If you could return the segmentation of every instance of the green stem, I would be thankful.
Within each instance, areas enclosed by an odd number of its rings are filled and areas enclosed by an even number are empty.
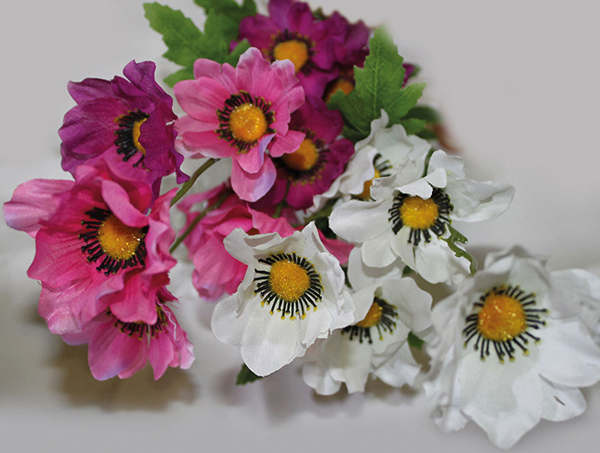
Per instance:
[[[211,211],[216,209],[221,206],[228,196],[230,191],[226,191],[214,205],[206,209],[198,214],[190,224],[186,230],[176,239],[168,251],[172,254],[193,230],[202,219]]]
[[[171,201],[170,206],[174,206],[191,188],[199,177],[209,168],[218,161],[218,159],[210,158],[200,167],[193,174],[188,181],[183,184],[175,196]]]
[[[428,173],[428,171],[430,160],[432,156],[435,151],[433,147],[432,149],[430,149],[425,159],[424,167],[424,171],[422,177],[426,177]]]
[[[454,252],[455,256],[459,258],[462,257],[466,258],[470,263],[470,272],[472,276],[477,272],[478,264],[476,259],[470,254],[456,245],[456,241],[462,244],[466,244],[468,240],[465,236],[449,225],[448,224],[448,228],[450,232],[450,237],[446,238],[440,238],[447,243],[450,249]]]

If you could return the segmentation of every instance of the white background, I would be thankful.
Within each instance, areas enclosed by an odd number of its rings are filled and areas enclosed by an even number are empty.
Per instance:
[[[498,451],[473,423],[459,433],[442,434],[428,417],[424,395],[373,384],[365,394],[319,397],[303,384],[295,364],[254,385],[235,387],[233,383],[241,362],[237,349],[215,341],[208,327],[212,307],[199,301],[188,288],[173,288],[181,300],[180,318],[195,345],[196,363],[187,371],[169,369],[160,381],[154,382],[148,369],[128,380],[93,381],[87,368],[85,347],[68,347],[48,332],[35,310],[40,287],[24,275],[34,255],[33,241],[23,233],[12,231],[0,224],[0,450],[8,452],[187,451],[315,452],[328,451],[479,452]],[[600,41],[597,1],[476,0],[315,0],[310,4],[328,13],[337,8],[352,21],[362,18],[371,27],[386,22],[406,60],[420,64],[428,98],[444,113],[453,138],[466,160],[471,179],[508,181],[518,190],[510,210],[499,219],[485,223],[456,226],[471,239],[470,249],[480,257],[487,251],[520,243],[535,253],[549,256],[552,269],[583,267],[600,274],[600,188],[599,167]],[[0,137],[1,141],[0,201],[7,201],[18,184],[32,178],[69,178],[60,170],[58,130],[65,112],[74,105],[66,90],[66,82],[90,77],[113,78],[131,59],[157,61],[160,79],[176,68],[160,56],[166,50],[159,35],[148,27],[140,0],[35,0],[3,2],[0,8]],[[560,424],[543,422],[511,449],[515,452],[596,452],[600,401],[600,385],[584,390],[590,408],[581,418]],[[167,0],[201,25],[202,12],[189,0]]]

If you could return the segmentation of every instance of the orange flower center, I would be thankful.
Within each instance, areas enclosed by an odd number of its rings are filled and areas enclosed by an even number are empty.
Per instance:
[[[401,207],[400,208],[400,214],[403,224],[413,229],[430,229],[438,218],[439,214],[438,206],[431,198],[427,199],[423,199],[417,196],[411,196],[405,198]]]
[[[134,257],[145,235],[141,228],[130,227],[121,222],[117,217],[111,214],[104,220],[98,229],[97,239],[105,254],[116,260],[127,260]]]
[[[284,154],[282,158],[287,167],[297,171],[307,171],[313,168],[318,161],[319,157],[318,149],[312,140],[306,137],[302,142],[298,150],[292,153]]]
[[[229,127],[232,134],[235,139],[248,143],[253,143],[263,136],[267,130],[268,126],[267,120],[263,111],[260,107],[250,103],[244,103],[234,108],[229,117]]]
[[[272,291],[283,300],[287,302],[292,302],[301,298],[310,287],[311,281],[306,269],[296,263],[286,260],[276,262],[272,265],[269,279]]]
[[[295,39],[293,40],[284,41],[276,45],[273,51],[273,56],[278,60],[290,60],[294,65],[296,74],[299,72],[309,59],[309,51],[306,43]]]
[[[369,328],[374,326],[378,324],[382,318],[382,314],[383,310],[381,306],[375,301],[374,301],[369,309],[368,313],[363,320],[355,324],[356,326],[365,328]]]
[[[338,78],[330,87],[326,96],[326,102],[330,102],[329,101],[335,92],[340,91],[347,95],[354,89],[354,85],[349,81],[343,78]]]
[[[510,340],[516,337],[525,331],[527,327],[526,315],[522,303],[510,296],[495,294],[491,294],[486,298],[483,306],[478,314],[478,330],[484,338],[498,342]]]
[[[142,118],[142,119],[135,122],[132,128],[132,137],[135,148],[144,156],[146,151],[145,151],[144,147],[140,144],[139,140],[141,133],[141,125],[148,119],[146,118]]]
[[[371,187],[375,178],[377,178],[381,177],[381,172],[380,174],[379,170],[375,169],[375,173],[374,178],[369,180],[365,181],[363,191],[362,193],[358,195],[359,198],[365,200],[369,200],[371,199],[370,190]]]

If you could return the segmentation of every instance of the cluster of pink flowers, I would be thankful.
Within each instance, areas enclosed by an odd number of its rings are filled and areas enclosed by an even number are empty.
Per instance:
[[[166,288],[169,282],[168,272],[177,263],[168,250],[176,235],[170,223],[169,209],[174,190],[160,196],[161,178],[175,172],[179,182],[188,179],[179,169],[183,158],[174,148],[176,133],[173,126],[172,98],[154,81],[155,64],[130,62],[123,70],[129,81],[117,76],[112,81],[89,79],[69,85],[69,91],[78,105],[66,113],[61,130],[63,168],[73,174],[74,180],[31,180],[19,186],[10,201],[4,205],[4,217],[9,227],[26,232],[36,240],[36,254],[27,274],[41,283],[39,313],[46,321],[51,332],[60,335],[69,344],[89,344],[89,365],[94,378],[129,377],[150,361],[157,380],[168,366],[187,368],[193,361],[192,346],[168,305],[176,299]]]
[[[237,227],[251,234],[274,233],[287,238],[303,226],[296,211],[311,208],[315,195],[324,193],[342,173],[355,150],[352,142],[341,137],[343,122],[340,112],[328,110],[324,100],[338,79],[352,84],[352,67],[364,64],[370,30],[361,22],[352,25],[337,12],[326,18],[316,17],[305,3],[288,0],[272,0],[269,6],[270,16],[257,15],[244,18],[240,25],[239,40],[247,39],[252,47],[241,56],[236,67],[204,59],[196,60],[193,79],[180,82],[173,88],[176,99],[187,115],[177,118],[173,111],[173,99],[155,82],[155,63],[132,61],[124,67],[123,74],[110,80],[90,78],[67,85],[76,105],[66,113],[60,130],[62,167],[74,180],[33,180],[18,186],[12,199],[4,205],[4,217],[9,227],[26,232],[36,240],[36,255],[27,275],[41,283],[39,311],[51,331],[70,344],[89,344],[89,365],[94,378],[129,377],[150,362],[157,380],[169,366],[187,368],[193,360],[192,346],[170,307],[176,299],[168,290],[169,270],[177,263],[169,250],[176,237],[168,216],[176,190],[161,194],[162,178],[174,174],[179,185],[190,179],[180,168],[185,158],[231,159],[230,181],[205,193],[189,194],[178,206],[188,217],[182,235],[195,269],[191,278],[201,297],[210,301],[235,292],[245,276],[247,265],[229,255],[223,241]],[[322,242],[341,263],[347,262],[352,245],[319,234]]]

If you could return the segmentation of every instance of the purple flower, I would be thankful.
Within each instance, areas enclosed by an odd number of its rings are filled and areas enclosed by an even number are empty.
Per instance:
[[[307,95],[322,96],[327,83],[336,78],[338,74],[336,63],[347,64],[357,51],[358,42],[362,37],[362,29],[353,27],[336,12],[330,19],[320,20],[315,17],[306,3],[289,0],[271,0],[269,4],[269,16],[258,15],[246,17],[241,21],[239,39],[247,39],[251,46],[259,48],[265,57],[271,61],[289,59],[294,63],[296,74]],[[365,47],[367,43],[368,33],[364,37],[364,44],[360,47]]]
[[[176,171],[178,184],[184,182],[188,177],[179,169],[184,157],[174,149],[175,132],[172,122],[178,117],[172,112],[173,100],[156,82],[154,76],[156,65],[149,61],[138,63],[132,61],[123,70],[125,77],[115,76],[111,81],[92,78],[85,79],[81,82],[69,82],[68,90],[77,105],[66,113],[59,134],[63,142],[61,149],[63,169],[74,174],[75,168],[83,163],[94,164],[101,156],[118,172],[134,172],[139,179],[151,184],[163,177]]]

